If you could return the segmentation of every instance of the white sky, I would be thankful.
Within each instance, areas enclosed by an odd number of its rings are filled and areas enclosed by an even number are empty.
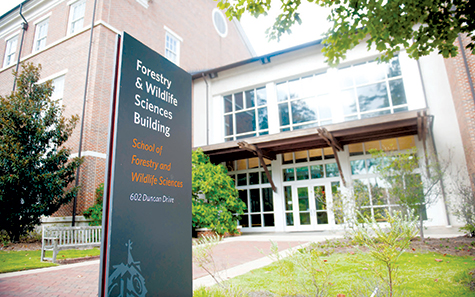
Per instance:
[[[299,10],[301,18],[303,22],[301,26],[295,25],[292,29],[292,34],[282,36],[279,43],[276,41],[268,42],[264,32],[271,26],[277,15],[277,8],[281,1],[276,1],[274,6],[268,16],[261,16],[257,19],[249,15],[244,15],[240,21],[247,35],[257,54],[260,55],[294,46],[321,38],[321,34],[325,32],[330,27],[326,19],[327,11],[315,4],[304,2]],[[0,0],[0,15],[2,15],[22,2],[22,0]]]

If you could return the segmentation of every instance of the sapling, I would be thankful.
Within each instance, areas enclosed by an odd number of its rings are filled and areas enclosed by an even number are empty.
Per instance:
[[[394,293],[394,288],[399,284],[398,273],[398,268],[397,261],[404,251],[409,245],[411,240],[417,233],[417,219],[412,215],[408,216],[404,216],[399,212],[390,213],[386,211],[386,217],[388,225],[386,229],[373,218],[369,219],[362,216],[363,223],[357,224],[351,231],[351,235],[355,241],[365,246],[369,249],[369,255],[378,262],[380,265],[372,268],[375,275],[383,281],[388,288],[389,296],[392,297]],[[381,269],[381,264],[384,268]],[[386,272],[382,271],[385,268]]]

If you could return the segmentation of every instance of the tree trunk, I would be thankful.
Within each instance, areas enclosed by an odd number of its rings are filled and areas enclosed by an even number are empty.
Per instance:
[[[423,230],[423,219],[422,212],[423,214],[422,207],[424,206],[420,205],[419,210],[419,214],[420,230],[420,234],[422,242],[426,242],[425,241]]]

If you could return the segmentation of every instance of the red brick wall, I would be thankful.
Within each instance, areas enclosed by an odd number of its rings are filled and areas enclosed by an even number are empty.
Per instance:
[[[474,179],[475,177],[475,105],[470,86],[467,73],[459,43],[457,41],[456,45],[459,46],[459,54],[454,58],[446,59],[445,62],[450,83],[458,120],[463,143],[469,172]],[[470,51],[465,49],[466,56],[470,74],[475,84],[475,56],[470,53]],[[465,47],[469,39],[465,37],[461,39]]]
[[[119,30],[124,30],[160,53],[164,54],[165,44],[165,25],[182,38],[180,58],[180,66],[189,71],[212,68],[245,59],[250,57],[247,49],[242,42],[234,25],[228,21],[228,36],[222,39],[215,30],[212,21],[212,11],[217,3],[211,0],[176,1],[170,0],[150,0],[148,10],[134,0],[117,0],[111,1],[97,0],[96,22],[102,20]],[[85,159],[80,172],[80,189],[77,205],[77,214],[81,215],[83,211],[95,203],[95,189],[104,181],[109,119],[110,103],[114,64],[114,57],[116,33],[103,26],[95,26],[89,76],[84,124],[82,152]],[[65,107],[65,116],[69,117],[74,114],[81,116],[84,97],[85,80],[90,31],[86,30],[82,33],[29,57],[26,61],[42,65],[41,77],[48,77],[62,71],[66,70],[63,100]],[[50,13],[46,47],[67,36],[69,7],[66,0],[44,13]],[[13,85],[12,66],[5,69],[0,68],[0,95],[10,94]],[[35,30],[34,21],[41,18],[44,14],[29,20],[31,26],[26,33],[21,57],[26,57],[32,54]],[[80,121],[66,145],[75,155],[78,151],[81,125]],[[94,0],[87,0],[84,27],[90,26]],[[72,212],[72,202],[60,209],[54,216],[70,216]],[[0,55],[2,68],[6,40],[0,38]],[[28,16],[28,5],[23,12]],[[0,19],[0,33],[2,24]]]

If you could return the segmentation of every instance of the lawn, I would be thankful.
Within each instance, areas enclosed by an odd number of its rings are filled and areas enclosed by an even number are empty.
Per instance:
[[[59,265],[47,261],[43,262],[40,261],[41,251],[39,250],[27,250],[23,251],[0,251],[0,273],[25,270],[39,268],[54,266]],[[96,256],[100,255],[100,249],[94,248],[95,249],[77,250],[64,250],[59,252],[57,256],[57,260],[65,259],[69,259],[85,257]],[[52,257],[52,252],[46,252],[46,257]]]
[[[475,259],[468,256],[463,257],[433,253],[404,253],[397,262],[399,266],[398,275],[399,283],[396,288],[395,296],[475,296],[475,292],[471,291],[467,283],[472,279],[468,272],[475,269]],[[370,296],[376,287],[381,287],[381,283],[374,277],[372,266],[373,262],[368,253],[359,252],[343,254],[336,253],[326,257],[321,257],[323,264],[320,268],[322,276],[326,270],[331,275],[328,280],[328,296],[335,296],[340,293],[349,296]],[[287,295],[302,294],[316,296],[309,293],[315,288],[308,277],[299,267],[298,263],[282,260],[263,268],[252,271],[244,275],[232,279],[232,285],[245,291],[258,292],[269,292],[279,295]],[[384,273],[385,269],[379,270]]]

